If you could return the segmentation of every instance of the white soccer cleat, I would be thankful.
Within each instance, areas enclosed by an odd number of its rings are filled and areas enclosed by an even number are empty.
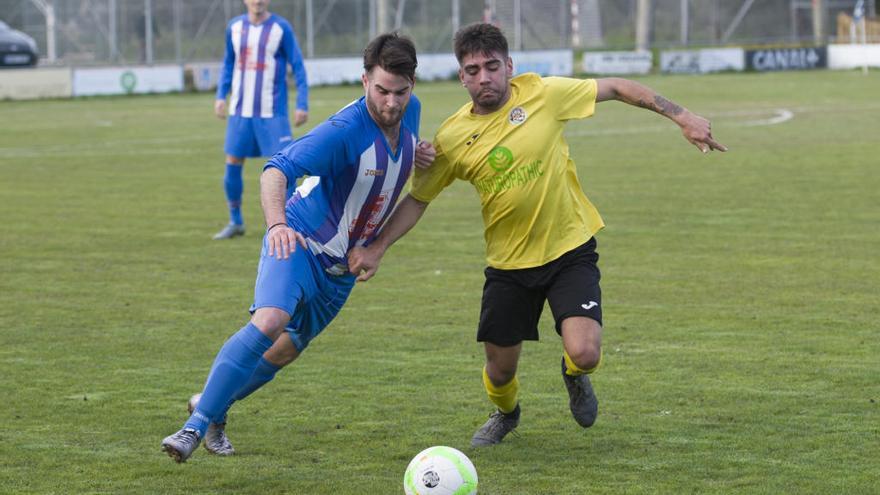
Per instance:
[[[215,240],[229,239],[238,236],[243,236],[245,233],[245,229],[244,225],[231,223],[226,226],[219,232],[213,236],[214,241]]]
[[[189,428],[183,429],[165,438],[162,442],[162,450],[179,463],[183,463],[191,456],[193,452],[198,446],[201,440],[198,431]]]
[[[226,421],[219,423],[210,423],[206,432],[204,440],[204,447],[210,452],[216,455],[227,456],[234,454],[234,449],[225,433]],[[198,404],[201,397],[201,393],[197,393],[190,397],[187,406],[188,413],[192,414]]]

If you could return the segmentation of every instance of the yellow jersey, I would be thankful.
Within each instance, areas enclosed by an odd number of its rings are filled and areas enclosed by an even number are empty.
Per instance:
[[[485,231],[487,263],[497,269],[520,269],[544,265],[584,243],[604,226],[601,217],[582,191],[563,131],[566,120],[590,117],[595,111],[597,81],[558,77],[542,77],[531,72],[512,78],[510,99],[502,108],[488,115],[472,114],[473,103],[466,104],[442,124],[433,140],[438,155],[428,170],[415,169],[410,195],[419,201],[430,202],[456,178],[472,183],[480,197]]]

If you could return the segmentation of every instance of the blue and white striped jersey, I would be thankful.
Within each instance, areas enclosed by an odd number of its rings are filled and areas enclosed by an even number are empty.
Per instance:
[[[229,103],[229,114],[248,118],[255,117],[269,118],[288,115],[287,100],[286,67],[288,63],[292,66],[297,88],[297,109],[308,110],[308,87],[303,58],[290,23],[276,14],[272,14],[260,25],[251,24],[246,13],[231,20],[226,28],[226,46],[224,62],[217,91],[217,99],[224,99],[231,92]]]
[[[305,237],[310,250],[330,273],[340,274],[347,269],[347,254],[352,247],[368,245],[376,236],[395,205],[412,169],[419,128],[420,102],[413,94],[401,122],[398,148],[393,155],[382,133],[369,114],[363,97],[349,105],[272,157],[265,166],[280,168],[291,185],[300,177],[307,176],[286,204],[287,223]]]

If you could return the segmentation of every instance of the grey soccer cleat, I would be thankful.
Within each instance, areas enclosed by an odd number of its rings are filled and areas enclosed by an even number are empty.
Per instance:
[[[587,428],[593,425],[596,419],[598,412],[598,401],[594,393],[589,377],[585,374],[574,376],[566,374],[566,364],[563,356],[562,363],[562,373],[569,396],[570,400],[570,410],[576,422],[583,428]]]
[[[471,447],[478,447],[494,445],[500,443],[507,434],[514,431],[518,425],[520,416],[520,407],[518,403],[516,407],[511,413],[505,414],[498,410],[492,413],[487,421],[473,436],[471,442]]]
[[[234,449],[225,433],[226,422],[224,417],[223,423],[210,423],[206,432],[204,440],[204,447],[211,453],[222,456],[234,455]],[[187,406],[188,413],[192,414],[198,404],[201,397],[201,393],[197,393],[190,397]]]
[[[238,236],[243,236],[245,233],[245,228],[243,224],[235,224],[231,223],[226,226],[219,232],[213,236],[214,241],[215,240],[229,239]]]
[[[201,440],[199,433],[195,430],[190,428],[186,428],[180,430],[174,434],[167,437],[162,441],[162,450],[179,463],[185,462],[192,454],[198,446]]]

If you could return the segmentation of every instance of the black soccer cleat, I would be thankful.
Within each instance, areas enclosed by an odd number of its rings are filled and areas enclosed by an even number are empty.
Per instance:
[[[598,413],[598,401],[595,395],[589,378],[587,374],[573,376],[566,373],[567,367],[563,356],[562,363],[562,374],[566,388],[568,392],[570,400],[570,410],[576,422],[583,428],[588,428],[594,424]]]
[[[518,403],[516,407],[511,413],[504,414],[499,409],[492,413],[487,421],[473,436],[471,442],[471,447],[478,447],[494,445],[500,443],[507,434],[513,432],[518,425],[520,416],[520,407]]]

